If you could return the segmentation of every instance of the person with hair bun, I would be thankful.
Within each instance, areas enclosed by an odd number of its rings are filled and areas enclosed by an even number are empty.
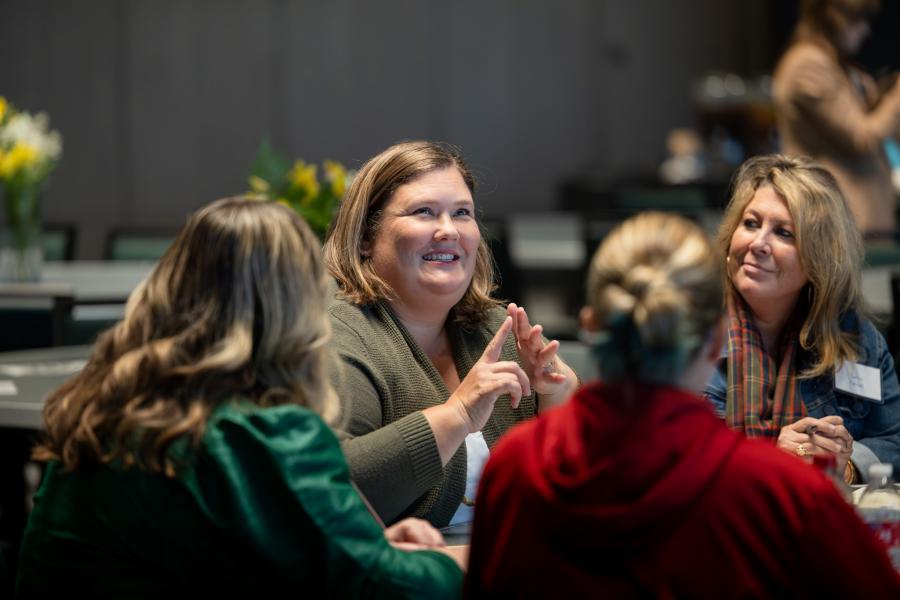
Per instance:
[[[884,338],[866,317],[861,289],[861,275],[864,255],[862,239],[835,178],[825,167],[807,158],[768,154],[747,160],[735,175],[732,195],[720,227],[717,242],[718,259],[725,265],[725,282],[729,327],[728,339],[718,368],[704,391],[728,426],[753,437],[763,438],[809,462],[818,454],[832,454],[847,483],[866,482],[871,464],[888,462],[900,473],[900,386],[892,357]]]
[[[696,224],[673,214],[643,213],[626,221],[609,234],[591,261],[581,322],[594,349],[601,380],[585,385],[567,403],[511,430],[496,447],[485,468],[478,496],[465,591],[467,597],[608,597],[613,598],[808,597],[898,598],[900,582],[884,551],[826,476],[781,451],[726,428],[698,393],[716,365],[723,334],[720,264],[707,237]]]
[[[51,395],[44,410],[45,436],[34,456],[49,463],[23,538],[17,585],[17,597],[62,597],[74,594],[92,597],[263,597],[290,594],[317,597],[459,597],[463,574],[446,550],[440,533],[422,520],[408,519],[384,531],[355,490],[337,439],[328,425],[339,420],[339,403],[327,376],[330,330],[326,314],[326,280],[317,238],[296,213],[276,203],[230,198],[215,202],[193,214],[147,279],[130,295],[123,321],[100,337],[84,370]]]
[[[345,368],[333,376],[341,399],[347,403],[348,418],[343,445],[355,481],[386,523],[409,515],[422,518],[439,527],[470,522],[481,468],[494,444],[509,427],[565,400],[578,383],[575,373],[556,355],[560,343],[544,339],[541,326],[531,324],[525,309],[511,303],[505,307],[491,295],[494,288],[493,263],[486,240],[482,237],[474,201],[475,179],[457,151],[440,143],[412,140],[393,145],[364,163],[348,190],[324,247],[325,262],[337,283],[337,296],[329,309],[337,351]]]

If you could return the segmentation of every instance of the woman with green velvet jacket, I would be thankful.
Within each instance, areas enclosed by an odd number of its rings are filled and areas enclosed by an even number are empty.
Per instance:
[[[44,411],[46,435],[34,454],[49,464],[24,536],[17,585],[20,598],[75,590],[92,596],[121,597],[227,593],[260,595],[291,590],[315,596],[459,596],[462,575],[436,530],[423,521],[407,520],[383,531],[354,488],[338,443],[329,426],[338,419],[338,402],[325,374],[330,333],[325,311],[325,283],[317,239],[297,214],[278,204],[235,198],[217,201],[192,216],[147,280],[131,295],[124,320],[100,338],[85,369],[51,396]]]

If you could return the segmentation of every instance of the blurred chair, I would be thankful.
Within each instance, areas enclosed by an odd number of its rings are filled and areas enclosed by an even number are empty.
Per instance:
[[[75,225],[62,223],[54,224],[43,223],[39,234],[38,242],[43,252],[43,260],[48,261],[70,261],[74,259],[77,237],[77,229]],[[6,229],[0,228],[0,244],[10,244],[10,232]]]
[[[129,228],[112,228],[107,235],[104,252],[104,259],[115,261],[132,261],[155,262],[160,259],[175,238],[175,232],[169,229],[155,228]],[[68,319],[65,325],[63,345],[71,345],[92,344],[100,334],[116,324],[120,318],[116,316],[109,316],[103,306],[89,307],[76,307],[77,313]]]
[[[582,267],[586,256],[584,244],[583,221],[579,214],[554,212],[552,213],[522,213],[510,216],[507,223],[510,242],[510,250],[513,261],[522,268],[531,269],[577,269]]]
[[[93,344],[99,335],[119,322],[120,318],[107,316],[100,314],[88,315],[82,314],[78,315],[69,315],[66,319],[64,326],[62,345],[66,346],[79,345],[86,345]],[[96,307],[75,307],[78,309],[91,308]]]
[[[497,287],[494,293],[495,297],[506,301],[519,302],[522,294],[521,276],[510,255],[508,234],[505,222],[500,219],[481,219],[482,235],[488,244],[495,264],[495,283]]]
[[[867,243],[865,250],[865,260],[866,266],[872,267],[887,266],[891,266],[900,268],[900,245],[892,242],[888,243]]]
[[[543,325],[546,335],[551,338],[574,339],[577,333],[577,313],[584,301],[584,277],[587,255],[585,241],[584,218],[576,213],[549,212],[545,213],[523,213],[510,216],[507,222],[508,244],[511,259],[519,274],[521,282],[521,295],[512,299],[526,308],[532,321]]]
[[[587,256],[585,261],[588,267],[590,262],[602,241],[612,230],[622,222],[622,220],[611,218],[595,217],[586,219],[585,228],[585,241]],[[587,275],[587,267],[584,274]]]
[[[700,181],[688,184],[673,185],[661,182],[656,174],[638,173],[620,173],[607,170],[593,170],[573,175],[562,181],[559,190],[558,206],[563,210],[576,212],[582,216],[586,232],[586,262],[588,262],[606,234],[624,220],[641,212],[651,210],[677,213],[698,222],[711,235],[717,230],[728,195],[728,181]]]
[[[722,209],[711,204],[708,192],[701,187],[687,186],[658,186],[654,187],[626,187],[616,190],[613,195],[616,206],[624,218],[643,211],[675,212],[698,223],[710,234],[714,234],[718,227],[722,213]]]
[[[867,236],[865,251],[865,267],[863,273],[863,293],[873,314],[873,322],[885,337],[892,355],[900,354],[900,246],[891,237],[877,236]],[[889,283],[889,292],[881,293],[885,282]],[[878,280],[873,277],[879,275]],[[875,286],[878,281],[881,285]]]
[[[51,261],[72,261],[74,258],[77,239],[77,229],[75,225],[71,224],[57,224],[45,223],[42,227],[40,238],[40,243],[43,250],[44,260]]]
[[[127,228],[111,229],[107,237],[105,246],[104,257],[108,260],[137,261],[158,261],[175,238],[175,232],[167,229]]]
[[[900,272],[890,274],[890,296],[892,304],[892,310],[889,317],[878,319],[876,314],[875,325],[884,333],[889,350],[895,359],[900,358]]]
[[[654,187],[625,187],[617,190],[612,194],[617,207],[626,212],[633,213],[649,210],[669,211],[676,212],[686,216],[698,215],[707,208],[708,202],[706,193],[702,189],[695,187],[658,186]]]
[[[3,333],[0,337],[0,352],[53,346],[55,336],[53,314],[51,308],[39,307],[1,306],[0,311],[0,329]]]

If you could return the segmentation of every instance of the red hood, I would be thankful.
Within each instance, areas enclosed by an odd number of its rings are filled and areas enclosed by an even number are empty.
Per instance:
[[[606,384],[594,383],[580,390],[569,403],[557,409],[561,413],[535,422],[536,435],[526,451],[533,454],[523,461],[529,467],[527,476],[546,504],[555,508],[546,512],[544,529],[570,548],[581,538],[594,549],[603,541],[621,550],[625,546],[642,546],[649,536],[657,537],[679,522],[686,508],[695,503],[725,463],[740,438],[715,418],[704,400],[694,395],[668,387],[631,384]]]

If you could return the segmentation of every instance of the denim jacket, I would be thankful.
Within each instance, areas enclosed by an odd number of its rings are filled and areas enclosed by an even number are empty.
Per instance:
[[[824,375],[809,379],[801,379],[799,390],[809,416],[819,418],[829,415],[840,415],[854,441],[851,459],[865,482],[868,478],[868,468],[878,462],[893,463],[894,473],[900,473],[900,389],[893,359],[882,336],[868,320],[859,318],[854,312],[841,319],[841,328],[845,331],[857,331],[859,335],[859,363],[881,369],[881,398],[880,402],[855,396],[836,389],[833,374]],[[706,386],[704,393],[718,416],[725,417],[727,390],[727,345],[722,354],[716,370]],[[813,362],[814,354],[800,349],[798,353],[798,372],[805,370]]]

